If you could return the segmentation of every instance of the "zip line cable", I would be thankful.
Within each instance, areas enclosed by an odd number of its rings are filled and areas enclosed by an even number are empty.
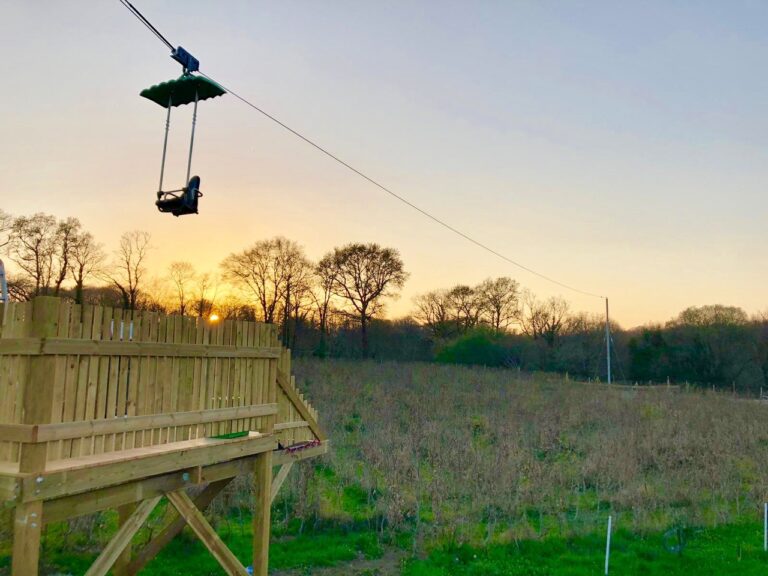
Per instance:
[[[292,134],[394,198],[441,226],[489,253],[529,273],[561,287],[594,298],[605,299],[605,296],[580,289],[538,272],[508,257],[465,233],[416,205],[358,169],[351,165],[269,113],[203,72],[199,71],[201,75],[218,84],[225,90],[242,102]],[[173,45],[127,0],[118,0],[128,9],[167,46],[175,52]]]
[[[144,17],[142,13],[128,0],[119,0],[121,4],[127,8],[143,24],[162,42],[173,52],[175,48],[151,23],[148,19]]]

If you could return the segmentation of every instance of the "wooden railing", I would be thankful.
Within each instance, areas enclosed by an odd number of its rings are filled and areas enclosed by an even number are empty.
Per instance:
[[[31,302],[0,305],[0,471],[12,469],[20,463],[23,445],[34,446],[35,458],[44,460],[45,468],[61,466],[64,460],[212,438],[229,438],[251,432],[275,435],[283,446],[318,438],[317,414],[296,388],[290,373],[290,352],[280,347],[275,326],[243,321],[211,322],[203,318],[174,316],[76,304],[53,298],[39,298]]]
[[[271,502],[294,462],[325,453],[328,444],[317,423],[317,414],[300,393],[291,374],[290,352],[280,346],[273,325],[239,321],[210,322],[204,319],[72,304],[57,298],[40,297],[31,302],[0,305],[0,504],[15,507],[12,571],[13,576],[32,576],[38,573],[42,524],[114,507],[118,509],[120,527],[86,574],[104,576],[114,566],[114,574],[136,574],[188,523],[228,574],[246,575],[246,569],[226,547],[200,511],[236,476],[249,470],[253,475],[254,497],[253,529],[254,535],[253,563],[255,575],[267,576]],[[181,516],[133,558],[130,540],[164,495]],[[203,489],[194,502],[185,491],[195,485]],[[282,466],[274,482],[272,464]]]

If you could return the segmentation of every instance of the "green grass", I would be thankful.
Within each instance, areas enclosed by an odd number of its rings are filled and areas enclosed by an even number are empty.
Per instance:
[[[381,555],[382,551],[374,534],[366,533],[345,534],[341,532],[333,533],[316,533],[284,538],[271,544],[270,551],[270,569],[280,569],[333,566],[360,558],[375,558]],[[217,564],[197,540],[192,536],[185,535],[171,543],[148,567],[145,573],[160,576],[221,574]],[[239,559],[246,565],[250,565],[251,544],[250,533],[240,534],[223,535],[225,541]]]
[[[372,559],[380,557],[383,552],[376,534],[368,532],[352,532],[333,531],[282,537],[272,542],[270,549],[270,566],[271,570],[316,567],[329,567],[361,558]],[[158,576],[194,576],[221,575],[221,570],[214,559],[192,533],[184,532],[171,542],[147,567],[143,574]],[[88,552],[62,546],[49,536],[45,559],[44,573],[73,574],[84,574],[96,556],[95,550]],[[250,565],[252,545],[250,530],[245,526],[230,530],[219,529],[219,533],[225,542],[244,565]],[[5,573],[10,563],[10,555],[4,555],[0,560],[0,574]]]
[[[686,545],[681,554],[668,551],[662,531],[642,535],[620,530],[613,534],[610,573],[617,575],[679,576],[763,575],[768,573],[768,555],[762,551],[761,524],[744,522],[715,528],[687,530]],[[503,545],[495,544],[488,547],[448,546],[431,551],[426,557],[409,559],[401,576],[588,576],[602,574],[604,559],[604,534],[595,534],[566,538],[557,537],[523,540]],[[310,575],[313,569],[341,566],[358,559],[374,560],[382,556],[385,550],[375,532],[330,530],[282,537],[272,540],[270,570],[303,569]],[[222,574],[215,561],[192,535],[185,533],[170,544],[143,572],[155,576],[217,575]],[[47,573],[82,574],[96,554],[74,552],[65,548],[48,547]],[[218,530],[226,543],[244,564],[249,564],[251,537],[249,529],[245,526]],[[408,534],[402,533],[390,545],[408,547]],[[0,574],[7,565],[7,557],[0,560]]]
[[[768,573],[768,555],[762,551],[761,525],[744,523],[705,530],[690,530],[685,549],[681,554],[669,552],[663,542],[663,534],[657,533],[645,537],[621,531],[613,535],[610,574],[623,575],[678,575],[717,576],[730,574],[748,576]],[[594,535],[570,538],[549,538],[538,541],[530,540],[480,549],[467,546],[445,548],[434,551],[425,558],[411,560],[403,572],[403,576],[590,576],[604,573],[604,535]]]

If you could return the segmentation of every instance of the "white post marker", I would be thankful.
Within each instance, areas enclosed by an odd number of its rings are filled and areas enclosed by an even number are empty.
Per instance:
[[[605,576],[608,576],[609,572],[610,545],[611,539],[612,516],[609,514],[608,520],[606,541],[605,562],[605,568],[604,572]]]
[[[768,503],[764,503],[764,551],[768,552]]]

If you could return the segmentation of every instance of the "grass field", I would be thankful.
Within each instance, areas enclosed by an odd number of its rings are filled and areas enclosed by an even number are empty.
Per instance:
[[[615,518],[611,574],[762,574],[768,571],[768,558],[762,551],[761,503],[768,498],[768,406],[719,395],[671,389],[630,389],[572,382],[545,375],[423,364],[298,360],[295,364],[297,380],[318,409],[334,446],[331,454],[293,470],[273,509],[272,570],[282,576],[299,576],[308,574],[438,576],[530,574],[575,575],[603,573],[606,516]],[[114,514],[104,514],[48,528],[43,553],[47,573],[80,574],[114,529]],[[210,514],[220,534],[244,561],[248,559],[250,544],[247,478],[242,478],[213,504]],[[191,536],[179,538],[146,569],[145,574],[218,574],[215,563]],[[159,530],[166,518],[162,507],[136,537],[137,546]],[[8,539],[4,537],[0,560],[0,573],[7,572]]]

